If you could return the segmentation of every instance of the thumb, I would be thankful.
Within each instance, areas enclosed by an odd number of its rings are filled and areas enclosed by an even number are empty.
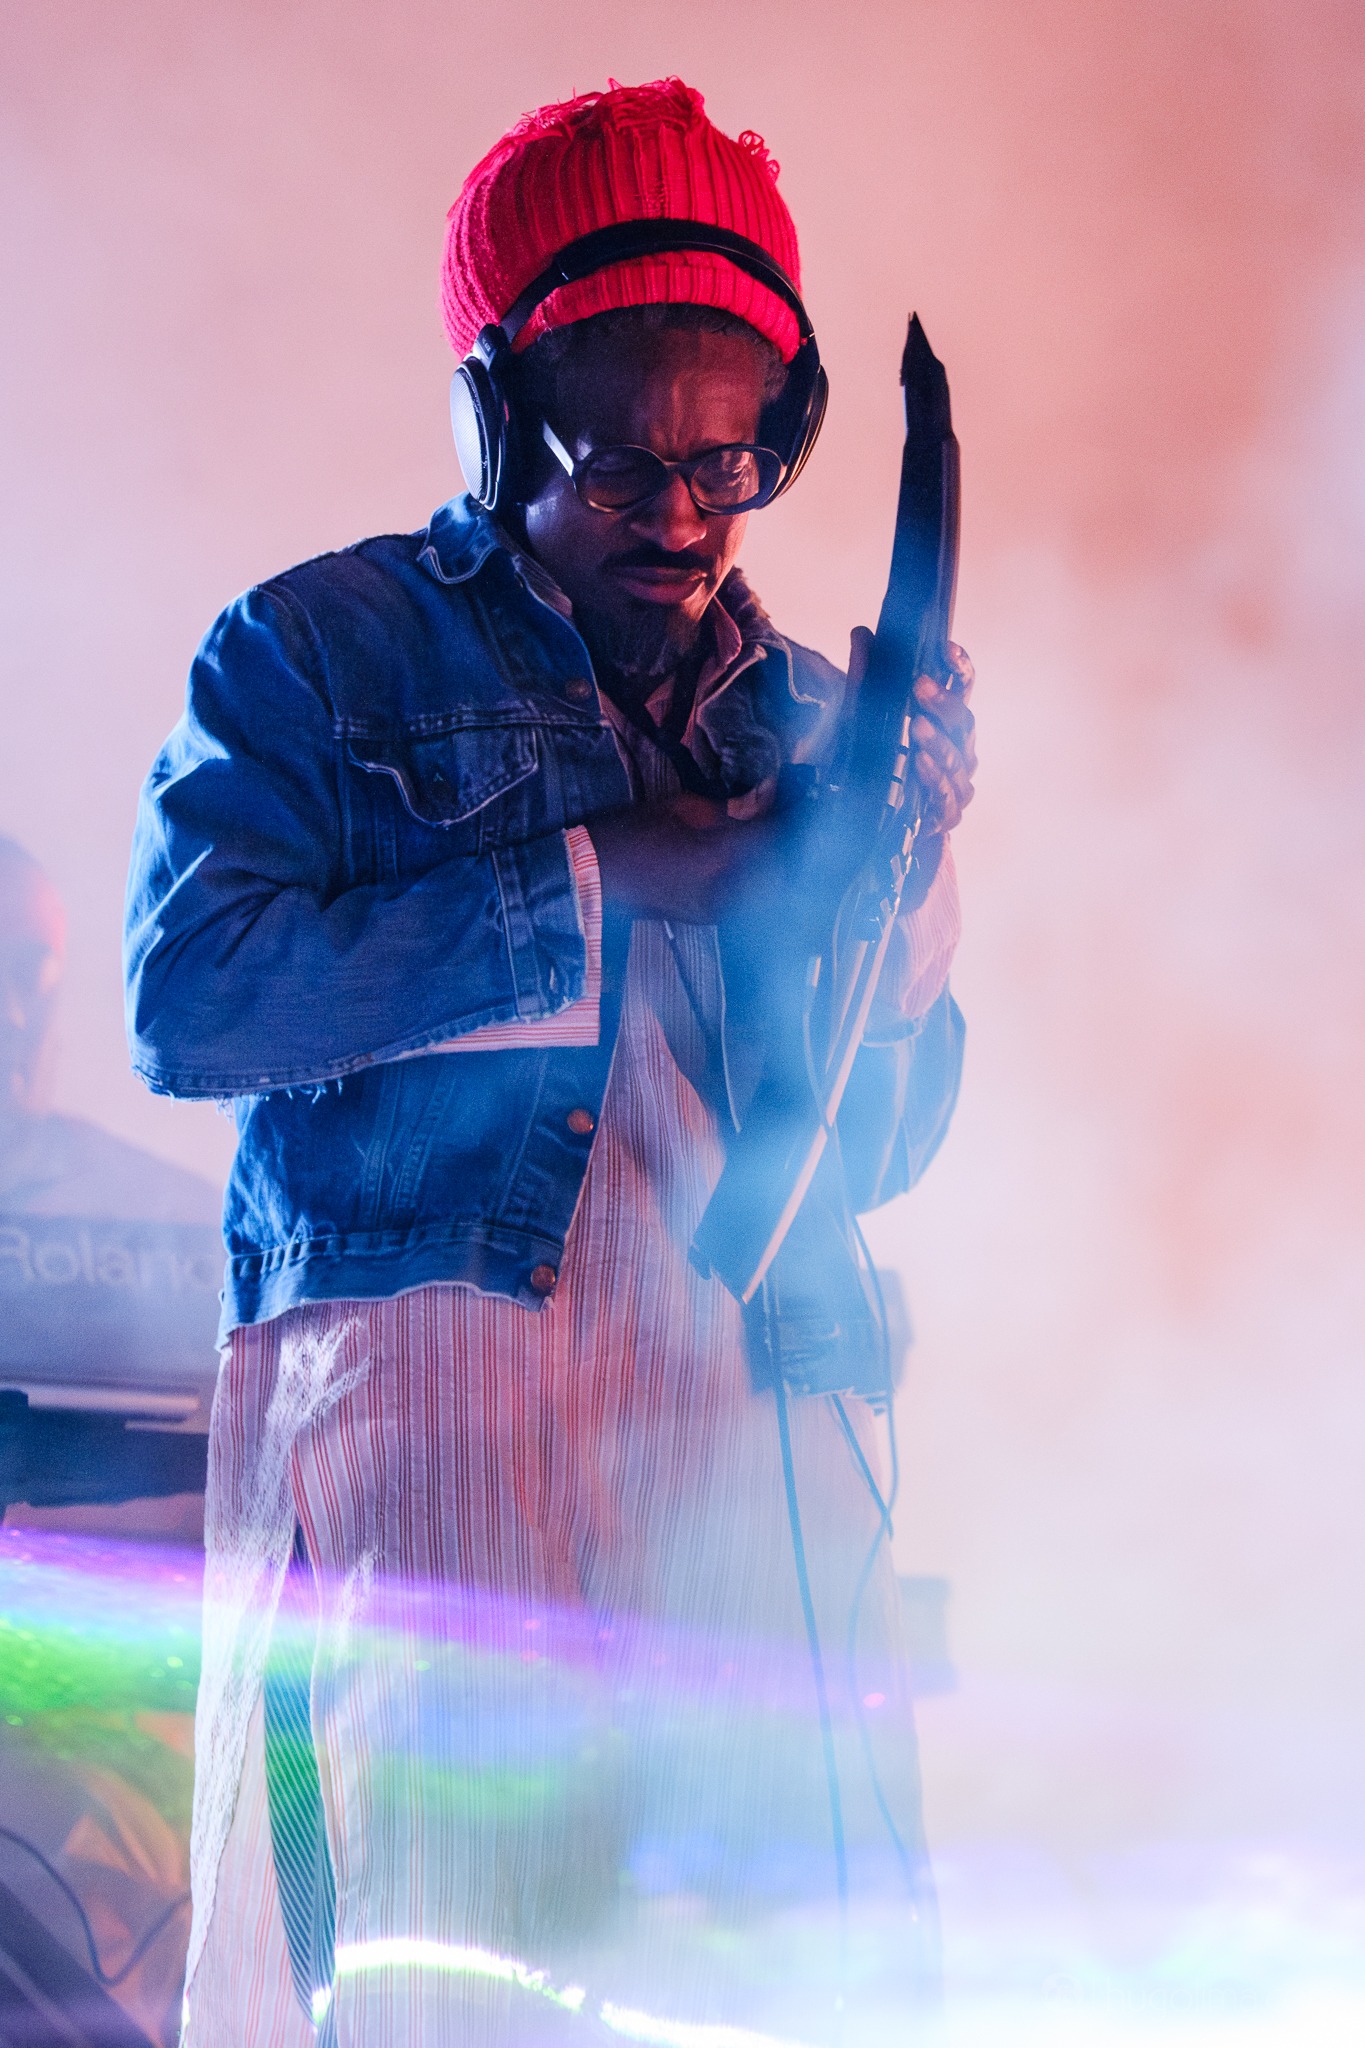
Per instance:
[[[847,680],[847,700],[849,704],[855,701],[866,674],[874,638],[872,631],[863,625],[852,629],[850,640],[850,650]]]

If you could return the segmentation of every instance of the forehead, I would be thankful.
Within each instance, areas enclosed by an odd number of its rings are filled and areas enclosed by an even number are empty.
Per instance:
[[[653,448],[659,453],[677,458],[718,442],[753,440],[763,404],[766,368],[761,350],[739,335],[667,328],[635,334],[594,336],[564,364],[559,385],[563,427],[594,446],[623,441]]]

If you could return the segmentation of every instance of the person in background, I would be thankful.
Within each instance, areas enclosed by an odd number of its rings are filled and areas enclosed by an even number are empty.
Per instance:
[[[582,236],[629,222],[697,221],[745,238],[759,272],[714,246],[640,252],[539,290],[511,350],[506,485],[444,504],[425,528],[324,555],[245,594],[210,629],[191,672],[187,709],[147,780],[132,858],[127,919],[128,1022],[135,1070],[167,1094],[235,1099],[239,1143],[226,1206],[225,1354],[212,1424],[186,2040],[196,2048],[334,2041],[352,2048],[524,2048],[543,2043],[834,2038],[856,1954],[862,2024],[879,2001],[895,2041],[935,1962],[898,1591],[862,1458],[877,1456],[865,1404],[793,1403],[793,1462],[830,1677],[858,1946],[840,1941],[829,1800],[771,1390],[754,1384],[739,1304],[687,1257],[733,1127],[739,1005],[794,916],[771,799],[783,764],[829,760],[853,687],[838,668],[777,630],[737,566],[747,520],[790,478],[797,443],[782,422],[802,342],[796,233],[761,138],[724,136],[677,79],[588,95],[526,115],[471,173],[449,217],[442,304],[457,358]],[[972,793],[970,670],[962,656],[950,685],[920,680],[914,768],[925,805],[920,866],[857,1074],[861,1122],[843,1133],[852,1198],[870,1209],[917,1178],[943,1135],[957,1089],[962,1026],[946,986],[959,921],[949,837]],[[856,1669],[843,1648],[862,1581]]]
[[[29,1256],[36,1218],[46,1219],[48,1246],[74,1265],[80,1228],[124,1246],[140,1226],[190,1226],[200,1245],[221,1220],[222,1197],[214,1185],[81,1118],[51,1108],[55,1022],[66,953],[66,916],[60,896],[43,867],[16,841],[0,836],[0,1229],[4,1253],[0,1274],[0,1508],[5,1523],[199,1542],[202,1457],[193,1446],[124,1432],[116,1410],[118,1387],[146,1389],[137,1369],[145,1360],[154,1376],[167,1348],[203,1360],[197,1372],[185,1365],[189,1381],[211,1382],[213,1325],[208,1289],[199,1287],[161,1302],[155,1280],[141,1288],[36,1283]],[[22,1389],[37,1377],[62,1384],[64,1412],[33,1413]],[[88,1412],[81,1407],[81,1388],[92,1390]]]
[[[66,955],[66,914],[56,888],[38,861],[13,839],[0,837],[0,1213],[91,1217],[122,1220],[217,1223],[221,1214],[221,1195],[209,1181],[166,1162],[83,1119],[56,1112],[49,1106],[55,1015]]]
[[[59,1612],[26,1633],[26,1655],[4,1659],[0,1679],[0,1972],[5,1981],[3,2039],[148,2039],[169,2048],[178,2031],[183,1958],[188,1929],[189,1714],[167,1710],[155,1683],[127,1685],[131,1654],[119,1665],[119,1697],[100,1689],[98,1655],[82,1657]],[[66,956],[66,916],[59,893],[40,863],[13,839],[0,836],[0,1217],[216,1225],[222,1198],[214,1185],[51,1105],[56,1014]],[[42,1415],[36,1444],[23,1398],[5,1388],[5,1365],[28,1368],[33,1362],[12,1339],[0,1369],[0,1473],[7,1566],[72,1566],[71,1536],[106,1544],[157,1542],[196,1548],[202,1535],[202,1496],[175,1490],[165,1436],[117,1434],[117,1422],[101,1409],[94,1419],[108,1443],[92,1448],[79,1407]],[[17,1926],[15,1900],[69,1960],[62,1971],[43,1977],[43,1957]],[[53,1877],[54,1871],[73,1889],[102,1965],[119,1980],[108,1991],[89,1979],[90,1953],[78,1913]],[[75,1348],[60,1376],[78,1390],[86,1367],[108,1364]],[[66,1289],[53,1288],[50,1348],[61,1352]],[[41,1478],[44,1497],[65,1503],[34,1507],[23,1474]],[[106,1479],[115,1498],[100,1497]]]

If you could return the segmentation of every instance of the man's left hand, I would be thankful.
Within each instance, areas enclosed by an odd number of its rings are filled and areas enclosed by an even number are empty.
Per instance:
[[[918,710],[910,730],[916,747],[912,769],[920,789],[922,812],[921,832],[925,838],[953,831],[974,794],[973,779],[976,769],[975,722],[969,706],[974,679],[974,669],[965,651],[949,642],[951,676],[945,685],[923,675],[913,687]],[[862,626],[853,631],[850,654],[849,689],[855,693],[865,673],[874,635]]]

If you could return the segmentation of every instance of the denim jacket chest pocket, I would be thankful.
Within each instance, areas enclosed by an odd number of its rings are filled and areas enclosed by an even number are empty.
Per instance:
[[[352,777],[353,818],[357,808],[375,834],[383,867],[421,869],[454,853],[473,855],[490,846],[554,829],[540,771],[546,756],[545,737],[534,723],[500,722],[432,731],[423,726],[379,733],[350,732],[345,750]]]
[[[527,705],[514,716],[411,721],[407,725],[369,728],[355,721],[342,730],[352,870],[357,879],[388,879],[425,871],[453,854],[469,856],[547,835],[630,801],[630,791],[611,730],[597,719],[552,711],[540,717]]]

